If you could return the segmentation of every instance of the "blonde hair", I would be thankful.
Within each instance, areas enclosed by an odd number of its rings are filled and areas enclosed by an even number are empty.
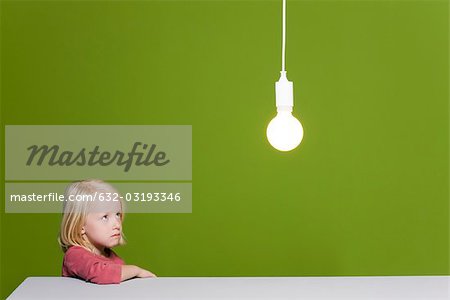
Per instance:
[[[72,246],[80,246],[92,251],[94,246],[84,239],[83,238],[81,233],[89,210],[88,206],[91,201],[67,201],[72,194],[73,199],[78,195],[93,195],[97,192],[104,193],[117,193],[122,208],[121,219],[123,223],[124,215],[123,203],[120,198],[120,195],[116,189],[111,185],[101,180],[95,179],[76,181],[74,182],[67,187],[65,191],[65,200],[63,206],[63,212],[58,242],[63,252],[65,252]],[[123,231],[119,241],[119,245],[123,245],[126,243]]]

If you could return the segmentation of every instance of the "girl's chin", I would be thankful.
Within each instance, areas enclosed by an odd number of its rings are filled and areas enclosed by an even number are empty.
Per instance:
[[[110,242],[108,246],[106,247],[111,248],[115,246],[119,245],[119,239],[117,239],[117,240]]]

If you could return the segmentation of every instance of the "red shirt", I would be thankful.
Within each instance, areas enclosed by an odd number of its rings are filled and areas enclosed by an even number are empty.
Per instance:
[[[62,276],[67,277],[75,277],[98,284],[116,284],[121,282],[121,266],[124,265],[124,261],[111,250],[109,258],[95,254],[88,250],[80,246],[71,246],[66,252],[64,256],[62,270]]]

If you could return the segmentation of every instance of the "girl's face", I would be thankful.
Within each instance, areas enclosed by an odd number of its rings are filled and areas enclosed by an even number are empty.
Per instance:
[[[121,217],[122,211],[120,202],[111,202],[107,204],[103,203],[99,205],[93,204],[95,207],[86,215],[85,225],[81,233],[85,233],[90,243],[91,243],[98,248],[103,247],[111,248],[118,245],[122,236],[121,227]]]

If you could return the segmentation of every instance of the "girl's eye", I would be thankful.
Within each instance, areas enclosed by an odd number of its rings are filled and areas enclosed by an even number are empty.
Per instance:
[[[116,216],[120,217],[121,215],[121,213],[119,212],[115,214],[117,215]]]
[[[102,217],[102,220],[106,220],[108,217],[109,216],[105,215]]]

